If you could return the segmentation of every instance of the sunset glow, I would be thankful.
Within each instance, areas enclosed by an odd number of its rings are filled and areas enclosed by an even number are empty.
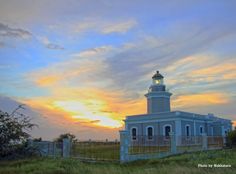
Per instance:
[[[39,126],[33,135],[52,139],[60,133],[71,132],[81,138],[92,138],[104,139],[108,137],[112,139],[118,138],[118,130],[123,128],[124,124],[123,120],[128,115],[143,114],[147,112],[145,95],[152,82],[152,76],[157,69],[162,73],[167,90],[174,94],[171,97],[171,110],[180,110],[203,114],[211,113],[227,119],[236,120],[236,48],[236,19],[235,1],[190,1],[178,2],[153,0],[149,1],[140,0],[136,2],[120,0],[119,1],[99,0],[95,3],[91,1],[48,1],[10,0],[0,2],[0,79],[1,83],[0,92],[0,110],[11,112],[18,104],[25,103],[27,108],[24,112],[28,113]]]
[[[104,107],[102,102],[96,101],[89,101],[92,103],[92,107],[90,108],[89,108],[84,104],[80,102],[76,101],[56,101],[55,103],[54,101],[54,106],[58,107],[66,111],[71,113],[72,118],[76,119],[81,120],[89,121],[90,123],[98,126],[102,126],[112,128],[121,127],[122,124],[121,121],[120,121],[110,118],[110,115],[109,115],[105,113],[99,112],[100,109],[101,111]]]

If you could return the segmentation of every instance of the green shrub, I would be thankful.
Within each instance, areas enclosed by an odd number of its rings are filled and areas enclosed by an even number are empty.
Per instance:
[[[229,143],[229,144],[231,147],[236,145],[236,129],[234,130],[229,132],[227,136]]]
[[[19,104],[19,107],[14,110],[11,114],[4,112],[0,110],[0,143],[1,141],[0,150],[0,160],[3,159],[17,158],[20,156],[27,154],[32,150],[28,148],[27,147],[27,140],[30,136],[28,132],[30,130],[35,126],[37,126],[35,124],[31,123],[31,119],[27,116],[16,111],[23,108],[23,106]]]

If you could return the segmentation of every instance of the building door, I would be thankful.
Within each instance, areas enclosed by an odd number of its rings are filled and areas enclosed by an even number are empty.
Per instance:
[[[165,126],[165,136],[168,137],[170,136],[171,127],[169,126]]]

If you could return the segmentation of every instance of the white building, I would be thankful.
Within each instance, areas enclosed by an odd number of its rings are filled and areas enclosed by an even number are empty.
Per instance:
[[[152,78],[152,84],[149,88],[148,93],[144,95],[147,99],[147,114],[127,116],[125,120],[125,129],[129,131],[131,136],[131,141],[138,141],[139,136],[146,136],[148,140],[156,142],[155,137],[159,136],[163,136],[168,138],[170,132],[175,132],[176,138],[185,136],[183,137],[199,136],[205,134],[208,136],[224,136],[232,129],[232,125],[231,120],[221,118],[216,116],[212,114],[204,115],[193,113],[186,112],[182,111],[171,111],[170,104],[170,96],[172,95],[170,92],[166,91],[166,87],[164,83],[164,77],[157,71]]]

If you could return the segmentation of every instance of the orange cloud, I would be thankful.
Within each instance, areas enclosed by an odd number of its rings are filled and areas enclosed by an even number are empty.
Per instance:
[[[225,94],[221,93],[203,93],[199,94],[195,94],[185,95],[179,96],[172,101],[174,107],[183,107],[196,106],[211,105],[224,104],[229,102],[228,98]]]
[[[207,76],[205,77],[211,76],[221,78],[227,80],[231,79],[235,79],[236,75],[236,62],[234,61],[230,61],[232,62],[223,63],[208,67],[192,71],[191,74],[191,75],[196,76]]]
[[[54,119],[58,121],[58,116],[63,120],[71,122],[81,122],[82,125],[97,127],[112,128],[117,128],[123,126],[123,120],[126,115],[138,114],[146,112],[146,102],[144,96],[142,100],[126,100],[122,92],[115,92],[101,89],[85,88],[58,87],[54,89],[52,95],[47,97],[40,97],[29,100],[25,100],[25,103],[38,110],[49,117],[53,121]]]
[[[216,57],[200,55],[196,55],[196,56],[187,57],[176,61],[164,68],[163,72],[167,73],[168,77],[167,80],[167,84],[174,86],[176,84],[181,84],[183,81],[183,84],[196,84],[196,85],[200,82],[206,84],[204,85],[208,85],[207,83],[215,82],[213,83],[215,84],[211,84],[216,86],[219,84],[229,83],[229,80],[235,80],[236,78],[236,60],[234,59],[227,59],[223,61],[220,58]]]
[[[49,86],[55,84],[58,80],[59,82],[60,77],[58,76],[47,76],[43,77],[39,77],[39,79],[36,79],[36,84],[40,86]]]
[[[71,121],[72,122],[80,122],[89,126],[113,128],[120,127],[123,123],[122,121],[126,115],[130,115],[146,113],[146,101],[145,97],[130,100],[126,98],[126,92],[119,90],[113,90],[107,87],[114,85],[113,79],[106,78],[105,75],[103,79],[104,72],[108,65],[102,60],[103,55],[111,52],[112,48],[108,47],[102,47],[85,51],[78,55],[74,55],[66,61],[57,63],[51,66],[35,72],[31,74],[37,85],[47,87],[52,92],[50,96],[32,99],[30,104],[34,104],[35,107],[45,108],[42,110],[49,113],[51,118],[54,114],[63,115],[63,118]],[[233,78],[236,73],[234,64],[228,62],[221,64],[207,67],[201,62],[214,60],[210,57],[198,56],[196,57],[188,57],[180,60],[167,67],[165,71],[175,77],[169,80],[167,84],[174,84],[180,80],[179,76],[183,77],[193,76],[192,81],[199,81],[198,76],[204,75],[204,79],[210,80],[215,80],[215,76],[219,76],[226,79]],[[179,96],[172,101],[174,107],[210,105],[224,104],[229,102],[228,96],[222,93],[214,93],[191,94]],[[150,78],[150,73],[146,78]],[[86,56],[86,60],[82,58]],[[72,83],[75,87],[71,86]],[[199,70],[193,70],[197,68]],[[54,85],[56,82],[57,86]]]
[[[101,47],[83,51],[78,54],[71,55],[66,61],[58,62],[47,67],[28,74],[28,78],[36,83],[40,87],[47,87],[50,94],[44,97],[31,98],[28,104],[41,110],[42,112],[47,113],[52,120],[55,115],[62,117],[73,122],[80,122],[87,125],[98,127],[106,127],[112,128],[121,127],[123,124],[123,120],[126,115],[138,114],[146,112],[146,105],[145,98],[131,100],[126,98],[126,93],[121,90],[113,90],[108,87],[115,84],[113,80],[106,76],[106,71],[107,65],[103,58],[116,51],[113,47],[108,46]]]
[[[72,133],[77,136],[81,140],[87,140],[90,138],[95,140],[108,138],[109,139],[115,139],[119,137],[119,132],[118,130],[123,128],[123,124],[122,127],[117,128],[117,126],[111,126],[103,125],[104,121],[97,120],[94,118],[90,119],[86,118],[76,118],[73,113],[65,111],[67,109],[57,106],[52,105],[54,100],[48,98],[44,98],[40,97],[33,100],[25,100],[24,103],[30,106],[34,111],[38,111],[41,115],[39,120],[33,120],[33,122],[39,125],[39,129],[41,133],[44,132],[46,137],[55,138],[57,134],[68,132]],[[49,130],[44,126],[50,126],[50,130],[54,132],[45,132],[43,129]],[[38,136],[43,136],[41,135],[39,133]]]
[[[189,56],[191,57],[186,57],[182,59],[176,61],[170,65],[165,68],[164,72],[168,73],[169,72],[175,72],[181,70],[180,73],[186,71],[191,71],[195,67],[199,67],[203,66],[202,62],[209,61],[211,60],[211,58],[206,56]]]

